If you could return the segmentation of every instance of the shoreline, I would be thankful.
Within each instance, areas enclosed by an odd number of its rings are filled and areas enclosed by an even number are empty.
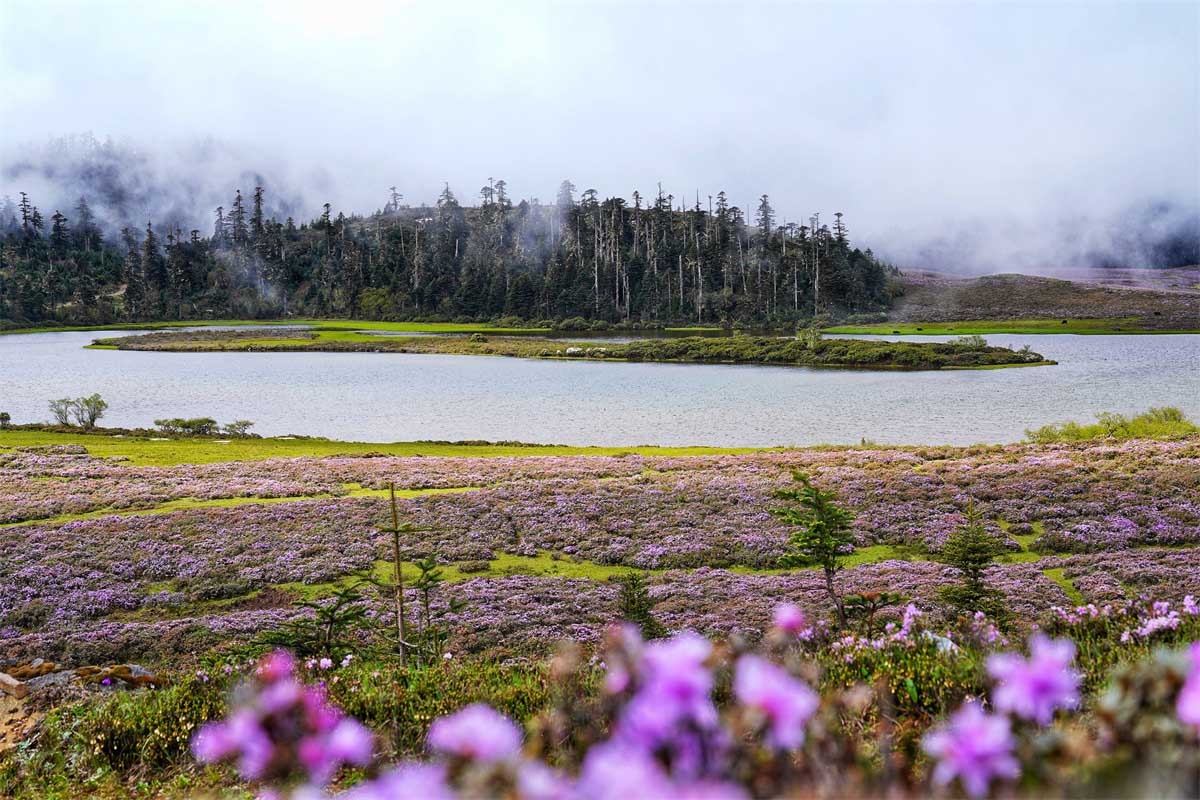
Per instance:
[[[56,332],[155,331],[192,327],[222,327],[259,326],[263,327],[308,326],[332,330],[355,331],[375,330],[379,331],[425,333],[485,333],[519,336],[611,334],[653,333],[745,335],[772,329],[751,327],[727,328],[717,325],[648,326],[643,328],[614,326],[606,328],[571,330],[542,327],[502,327],[489,323],[420,322],[341,319],[297,318],[291,319],[248,320],[209,319],[31,327],[0,329],[0,336]],[[1200,334],[1200,321],[1195,328],[1156,328],[1138,324],[1137,318],[1068,318],[1065,325],[1061,319],[1047,318],[907,322],[888,322],[864,324],[838,324],[820,329],[823,334],[920,336],[989,334],[1170,335]]]

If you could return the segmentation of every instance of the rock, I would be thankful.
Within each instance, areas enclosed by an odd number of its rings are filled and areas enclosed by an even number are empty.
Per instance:
[[[0,690],[9,695],[18,699],[22,699],[28,694],[29,690],[27,685],[6,673],[0,671]]]
[[[76,679],[77,675],[76,671],[68,669],[49,673],[29,680],[25,684],[33,691],[38,691],[47,687],[64,685],[69,683]]]

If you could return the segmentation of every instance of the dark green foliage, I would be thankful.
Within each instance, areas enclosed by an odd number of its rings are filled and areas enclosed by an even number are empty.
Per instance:
[[[7,412],[0,412],[0,428],[6,428],[10,427],[11,423],[11,415]]]
[[[191,737],[204,723],[224,717],[230,688],[244,676],[235,672],[234,682],[224,677],[219,663],[205,664],[208,682],[189,675],[165,688],[93,697],[84,702],[69,704],[49,714],[35,740],[39,745],[0,757],[0,797],[36,798],[125,797],[132,791],[123,779],[165,780],[175,777],[175,788],[163,796],[193,796],[178,779],[179,770],[195,777],[195,763],[187,749]],[[501,664],[497,661],[453,660],[428,668],[399,668],[395,663],[356,659],[351,667],[337,669],[338,682],[326,684],[332,702],[378,731],[387,751],[411,755],[422,755],[430,722],[470,704],[483,701],[518,721],[527,721],[549,706],[551,689],[546,665],[523,660]],[[112,792],[97,792],[97,780],[112,780]],[[595,672],[589,672],[585,691],[595,691]],[[239,670],[245,663],[245,655],[232,661]]]
[[[433,206],[401,207],[396,192],[385,210],[366,216],[334,214],[327,204],[320,218],[303,224],[269,217],[270,197],[256,187],[249,211],[239,190],[226,211],[218,208],[212,237],[147,224],[124,228],[114,242],[106,242],[85,199],[80,199],[75,223],[56,213],[48,235],[36,206],[23,194],[20,205],[9,203],[0,245],[0,319],[24,324],[53,322],[97,324],[127,320],[349,316],[376,319],[483,319],[570,320],[568,327],[590,327],[593,321],[649,324],[656,321],[791,323],[828,312],[837,315],[884,310],[890,303],[889,267],[826,226],[778,225],[766,196],[760,200],[754,225],[721,194],[713,211],[682,208],[669,194],[644,205],[639,195],[631,207],[620,197],[600,199],[591,189],[578,198],[563,188],[554,206],[525,201],[513,205],[497,180],[483,188],[480,206],[462,206],[448,186]]]
[[[618,612],[621,620],[637,625],[645,639],[663,638],[667,633],[667,629],[653,616],[653,609],[656,602],[651,596],[643,574],[639,572],[633,572],[619,579],[620,591],[618,598]]]
[[[435,663],[445,655],[448,633],[440,623],[445,615],[460,612],[466,604],[456,598],[450,598],[445,609],[435,610],[432,603],[433,596],[444,582],[443,573],[438,563],[436,554],[431,554],[424,559],[416,561],[415,565],[420,572],[413,584],[413,589],[418,595],[418,612],[413,620],[413,628],[408,635],[412,638],[418,664]]]
[[[943,599],[961,611],[969,614],[980,610],[998,622],[1007,616],[1002,593],[986,584],[984,574],[995,558],[1005,552],[1004,542],[986,530],[982,516],[975,508],[973,502],[968,504],[965,523],[949,535],[938,555],[939,560],[957,569],[962,577],[958,585],[944,588],[940,593]]]
[[[799,472],[793,472],[793,479],[800,487],[779,490],[775,494],[775,498],[790,501],[789,505],[771,509],[770,513],[794,529],[789,538],[788,545],[789,553],[779,560],[782,567],[819,566],[824,574],[827,592],[835,606],[839,625],[844,629],[847,625],[847,613],[834,579],[844,565],[843,557],[853,550],[854,536],[850,526],[854,515],[836,504],[836,492],[822,490],[814,485],[808,476]]]
[[[237,438],[248,438],[252,436],[249,432],[249,428],[254,426],[254,422],[247,420],[235,420],[235,421],[224,425],[221,430],[221,434]]]
[[[113,694],[66,706],[49,713],[38,735],[43,746],[24,750],[3,763],[0,772],[0,797],[73,797],[96,796],[92,791],[80,792],[81,787],[110,771],[144,773],[193,762],[188,748],[193,733],[206,721],[220,718],[226,712],[225,687],[190,677],[165,688]],[[46,791],[51,780],[80,783],[74,790]]]
[[[249,433],[249,428],[255,424],[248,420],[238,420],[221,426],[214,418],[166,418],[153,421],[159,433],[175,436],[214,436],[221,435],[236,438],[258,438],[256,434]]]
[[[905,368],[963,367],[1038,362],[1043,356],[999,347],[954,345],[947,343],[899,342],[841,339],[822,339],[818,331],[809,327],[796,338],[737,336],[729,337],[689,337],[673,339],[648,339],[610,347],[613,356],[635,361],[680,361],[853,366],[893,366]]]
[[[195,418],[191,419],[175,418],[154,420],[154,423],[162,433],[173,435],[196,436],[204,436],[216,434],[218,430],[218,424],[216,420],[211,418]]]
[[[355,587],[344,587],[336,590],[331,598],[321,601],[300,601],[293,604],[296,608],[312,610],[313,614],[293,620],[273,630],[265,632],[258,639],[260,644],[288,648],[301,657],[315,657],[340,658],[357,647],[354,635],[366,626],[365,608],[361,595]]]

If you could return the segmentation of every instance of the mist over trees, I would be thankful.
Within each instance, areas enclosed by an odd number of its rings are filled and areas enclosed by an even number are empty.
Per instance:
[[[269,215],[267,193],[260,185],[215,209],[211,231],[153,224],[106,236],[84,196],[70,209],[55,209],[48,219],[25,192],[0,204],[0,319],[15,323],[56,321],[66,323],[297,316],[341,316],[379,320],[520,318],[524,320],[582,319],[634,324],[667,322],[774,323],[881,310],[889,305],[889,267],[867,250],[854,247],[843,214],[827,221],[815,214],[804,224],[779,224],[767,194],[761,195],[751,220],[722,193],[687,204],[668,194],[604,198],[564,180],[553,203],[510,199],[505,181],[488,179],[475,206],[463,205],[447,185],[434,205],[408,206],[393,186],[382,209],[364,217],[334,211],[327,203],[318,219],[303,221]]]

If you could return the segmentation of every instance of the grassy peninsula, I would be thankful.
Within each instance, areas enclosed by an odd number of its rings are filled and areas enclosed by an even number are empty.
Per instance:
[[[613,360],[646,362],[752,364],[821,367],[889,369],[944,369],[989,368],[1053,364],[1036,352],[991,346],[974,337],[943,343],[886,342],[858,340],[741,336],[714,338],[700,336],[600,344],[476,333],[469,336],[379,336],[344,330],[317,329],[270,332],[255,330],[162,332],[97,340],[92,347],[131,350],[186,352],[229,351],[318,351],[510,356],[519,358]]]

